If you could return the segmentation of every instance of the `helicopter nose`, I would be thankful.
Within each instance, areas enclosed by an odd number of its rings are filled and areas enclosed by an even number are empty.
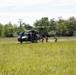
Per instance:
[[[20,36],[17,37],[20,38]]]

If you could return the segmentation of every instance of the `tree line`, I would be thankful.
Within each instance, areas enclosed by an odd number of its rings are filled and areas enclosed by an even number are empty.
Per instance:
[[[76,18],[74,17],[69,17],[69,19],[65,20],[61,17],[58,18],[58,20],[56,20],[53,18],[49,20],[48,21],[48,17],[44,17],[44,18],[39,19],[41,20],[36,20],[36,22],[34,24],[35,27],[41,26],[44,27],[44,31],[45,29],[44,33],[50,36],[58,35],[59,36],[72,36],[76,34]],[[38,30],[40,31],[40,27]]]
[[[32,27],[31,25],[30,25],[23,22],[22,23],[22,19],[19,19],[19,26],[15,24],[14,25],[10,22],[4,25],[0,23],[0,37],[12,37],[17,36],[20,32],[24,30],[29,29],[35,28],[37,30],[41,33],[42,30],[43,32],[44,33],[48,36],[52,36],[56,35],[61,36],[72,36],[76,35],[76,18],[74,17],[69,17],[69,18],[65,20],[61,17],[58,18],[58,20],[56,20],[53,18],[49,20],[48,17],[43,17],[40,19],[35,21]]]

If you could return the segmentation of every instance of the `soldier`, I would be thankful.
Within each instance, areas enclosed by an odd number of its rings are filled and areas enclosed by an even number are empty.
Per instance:
[[[42,42],[44,42],[44,38],[42,36]]]
[[[32,42],[37,42],[37,36],[35,31],[33,29],[32,34]]]
[[[34,31],[32,31],[31,34],[31,40],[34,44]]]
[[[46,38],[46,42],[48,42],[48,37],[46,35],[45,40]]]
[[[58,37],[54,36],[55,42],[57,42],[57,38]]]
[[[28,35],[28,40],[31,40],[31,36],[29,32]]]
[[[37,36],[35,31],[34,34],[34,41],[37,42]]]

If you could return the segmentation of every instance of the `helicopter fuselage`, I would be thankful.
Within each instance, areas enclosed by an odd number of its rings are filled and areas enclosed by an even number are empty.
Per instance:
[[[37,31],[33,30],[25,30],[18,35],[18,40],[21,44],[23,41],[27,41],[36,42],[41,39],[42,39],[42,37]]]

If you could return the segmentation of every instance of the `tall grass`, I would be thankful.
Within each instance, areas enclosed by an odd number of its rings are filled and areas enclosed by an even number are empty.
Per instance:
[[[14,39],[12,38],[9,39],[7,38],[3,39],[0,39],[1,43],[0,41],[0,75],[76,75],[76,41],[72,41],[68,42],[68,41],[64,42],[60,42],[54,43],[56,42],[40,43],[42,42],[36,43],[22,43],[24,44],[17,43],[17,39],[15,37]]]

